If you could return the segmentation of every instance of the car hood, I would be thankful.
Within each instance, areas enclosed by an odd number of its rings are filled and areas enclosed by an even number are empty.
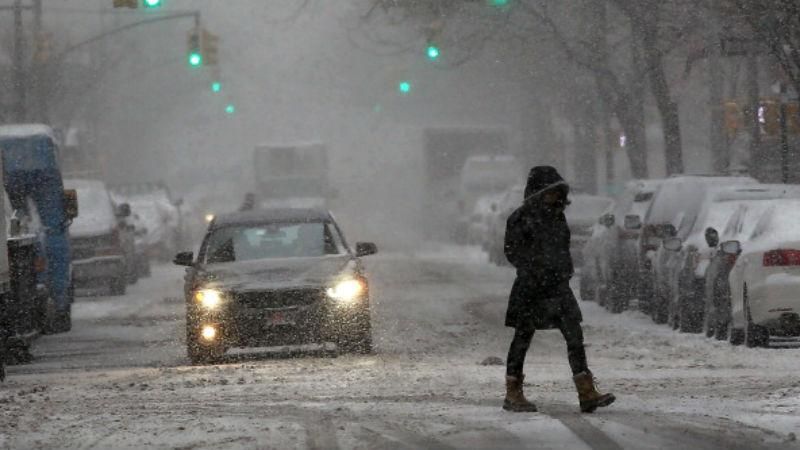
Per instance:
[[[344,274],[353,273],[355,266],[355,262],[350,255],[307,258],[296,258],[274,259],[217,264],[205,268],[201,275],[205,280],[208,287],[227,291],[242,292],[270,290],[303,287],[322,287],[330,285],[336,278]]]

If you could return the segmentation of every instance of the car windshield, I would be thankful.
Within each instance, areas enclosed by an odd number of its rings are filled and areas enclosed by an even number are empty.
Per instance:
[[[208,236],[205,251],[205,262],[209,264],[279,258],[320,257],[327,255],[338,255],[344,252],[342,242],[334,227],[322,222],[310,223],[271,223],[267,224],[226,226],[212,231]]]

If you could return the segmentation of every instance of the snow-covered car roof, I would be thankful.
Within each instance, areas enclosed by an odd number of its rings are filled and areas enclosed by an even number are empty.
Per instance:
[[[569,223],[578,222],[585,224],[592,224],[612,205],[613,200],[607,197],[583,194],[571,194],[569,197],[571,203],[566,209],[565,214]]]
[[[750,177],[702,176],[677,176],[664,180],[656,193],[644,220],[645,224],[659,224],[672,223],[677,226],[675,222],[680,217],[689,217],[697,215],[705,199],[705,194],[710,189],[717,187],[757,184],[756,180]]]
[[[800,242],[800,229],[797,225],[800,221],[800,199],[777,199],[775,200],[769,200],[769,205],[765,212],[761,215],[753,230],[752,235],[748,237],[754,244],[753,249],[761,249],[778,245],[782,243],[795,243]]]
[[[75,218],[70,227],[70,234],[74,236],[88,236],[110,231],[116,224],[116,217],[111,198],[104,182],[97,180],[75,179],[64,180],[64,188],[77,190],[78,195],[79,215]]]
[[[748,201],[761,201],[768,202],[773,199],[788,198],[800,198],[800,186],[782,185],[761,185],[713,188],[708,192],[705,205],[698,216],[692,230],[692,235],[687,240],[700,241],[707,227],[712,227],[719,231],[724,227],[743,202]]]
[[[43,124],[15,124],[13,125],[0,125],[0,139],[19,138],[23,138],[39,136],[44,136],[49,137],[54,140],[56,140],[55,134],[52,128]]]

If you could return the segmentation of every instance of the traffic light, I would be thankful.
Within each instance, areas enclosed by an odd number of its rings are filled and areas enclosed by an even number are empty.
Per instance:
[[[157,9],[161,7],[162,5],[162,0],[143,0],[143,4],[146,9]]]
[[[219,37],[211,33],[203,27],[201,34],[201,38],[200,42],[204,65],[218,65],[218,51]]]
[[[113,0],[113,7],[116,8],[126,8],[137,9],[139,4],[139,0]]]
[[[407,94],[411,92],[412,86],[411,82],[409,81],[401,81],[398,85],[398,91],[402,94]]]
[[[487,0],[490,5],[490,6],[497,7],[501,7],[508,6],[509,2],[509,0]]]
[[[234,104],[228,104],[225,109],[225,112],[230,115],[234,114],[236,112],[236,108]]]
[[[188,40],[188,44],[187,61],[190,67],[195,68],[199,67],[203,65],[203,56],[201,51],[200,38],[200,33],[197,28],[189,33]]]
[[[765,134],[772,135],[778,135],[780,132],[780,105],[774,100],[766,99],[768,100],[762,100],[759,109],[759,120],[762,125],[762,129]]]
[[[211,88],[212,92],[217,93],[221,92],[221,88],[222,88],[221,84],[219,81],[215,81],[211,83]]]
[[[429,43],[426,51],[428,59],[432,61],[436,61],[440,56],[441,52],[438,46],[432,43]]]

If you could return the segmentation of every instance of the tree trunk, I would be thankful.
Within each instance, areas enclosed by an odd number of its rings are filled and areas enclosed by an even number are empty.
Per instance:
[[[620,123],[626,138],[624,149],[628,157],[630,167],[633,178],[648,178],[647,151],[644,126],[643,90],[643,80],[638,76],[632,77],[634,82],[628,83],[630,88],[624,85],[611,69],[609,63],[607,39],[607,19],[606,3],[594,1],[589,4],[596,22],[594,27],[590,28],[589,48],[594,57],[595,66],[605,69],[594,73],[598,95],[604,105],[603,110],[614,114]],[[631,63],[634,73],[639,59],[639,50],[633,45]]]
[[[651,11],[643,11],[641,16],[643,28],[642,38],[645,66],[651,87],[651,91],[655,98],[657,107],[660,113],[665,146],[666,172],[668,176],[684,172],[680,121],[677,103],[672,100],[669,85],[666,78],[662,53],[658,47],[658,19],[657,12]]]

